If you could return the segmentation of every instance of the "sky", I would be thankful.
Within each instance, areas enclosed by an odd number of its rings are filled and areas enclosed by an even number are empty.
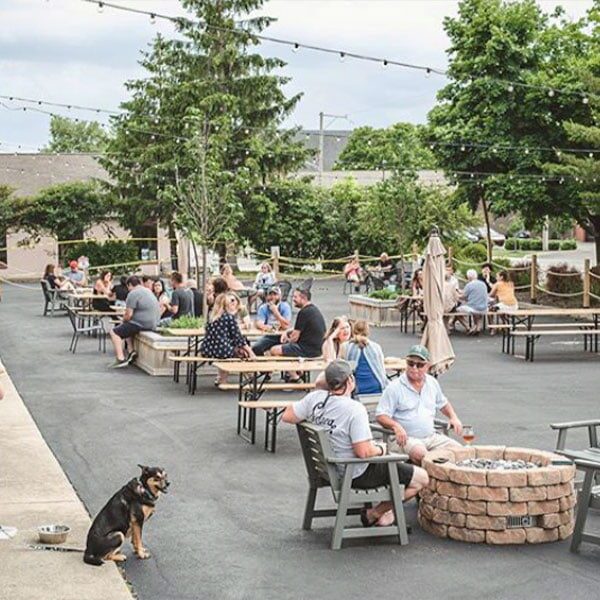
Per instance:
[[[138,63],[140,53],[159,31],[166,36],[174,35],[173,24],[159,20],[153,25],[149,18],[106,8],[99,14],[97,6],[81,0],[0,0],[0,94],[116,110],[127,97],[124,82],[144,75]],[[262,12],[278,19],[268,30],[268,35],[314,45],[443,69],[447,63],[446,51],[448,41],[443,29],[443,18],[456,15],[458,2],[447,0],[271,0],[266,2]],[[285,88],[288,95],[302,91],[303,97],[287,125],[318,129],[320,111],[344,118],[326,118],[325,123],[329,129],[348,129],[363,125],[383,127],[399,121],[423,123],[434,104],[436,91],[444,85],[445,78],[432,74],[428,77],[422,72],[346,58],[342,63],[337,55],[328,55],[304,49],[294,52],[287,47],[267,42],[262,49],[266,55],[278,56],[289,63],[284,72],[293,79]],[[48,141],[50,116],[20,109],[24,103],[0,100],[0,152],[33,152]],[[172,15],[184,14],[177,0],[111,0],[116,4]],[[539,4],[548,12],[560,3],[571,18],[583,17],[592,0],[540,0]],[[74,118],[98,118],[94,113],[56,108],[50,110]]]

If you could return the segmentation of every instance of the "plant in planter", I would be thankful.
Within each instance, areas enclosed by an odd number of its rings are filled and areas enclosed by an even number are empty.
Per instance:
[[[183,316],[178,319],[172,321],[168,327],[170,329],[196,329],[200,328],[204,326],[204,321],[202,317]]]
[[[546,278],[546,291],[564,294],[578,293],[582,292],[583,288],[582,274],[577,268],[572,267],[565,263],[548,267]]]
[[[399,292],[387,289],[383,289],[370,292],[367,296],[370,298],[381,300],[394,300],[398,298]]]

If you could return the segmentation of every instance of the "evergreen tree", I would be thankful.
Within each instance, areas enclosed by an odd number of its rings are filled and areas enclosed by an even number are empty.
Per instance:
[[[287,99],[281,88],[289,79],[273,72],[285,66],[284,62],[276,58],[267,58],[251,50],[259,41],[253,36],[264,30],[272,20],[267,17],[246,17],[262,6],[262,0],[180,0],[189,13],[189,18],[178,20],[179,36],[171,40],[158,35],[140,62],[147,72],[147,77],[126,83],[132,98],[123,104],[124,113],[113,120],[115,135],[102,162],[109,172],[120,197],[119,207],[125,224],[133,229],[148,220],[156,220],[172,227],[177,221],[179,195],[168,192],[179,182],[179,187],[199,169],[198,156],[190,147],[190,142],[200,135],[210,157],[211,171],[228,174],[227,193],[220,199],[217,190],[211,196],[221,203],[222,210],[242,212],[234,232],[236,237],[252,240],[264,235],[276,210],[272,196],[266,193],[269,186],[305,162],[307,153],[302,144],[293,140],[295,130],[281,130],[281,124],[300,99],[299,93]]]

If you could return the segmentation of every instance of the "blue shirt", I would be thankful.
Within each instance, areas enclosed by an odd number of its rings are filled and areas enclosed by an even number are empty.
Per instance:
[[[465,297],[466,304],[475,311],[484,313],[487,312],[488,304],[488,293],[487,288],[484,282],[478,280],[468,281],[463,290],[463,293]]]
[[[265,325],[272,326],[280,323],[272,312],[268,304],[269,303],[264,303],[258,308],[257,315],[257,321]],[[278,305],[278,309],[281,316],[282,317],[287,320],[291,320],[292,316],[292,311],[290,305],[286,302],[280,302]]]
[[[381,385],[375,376],[365,356],[364,350],[360,350],[360,354],[354,374],[358,394],[376,394],[381,393],[382,390]]]
[[[434,433],[434,420],[436,411],[444,407],[448,402],[441,389],[440,385],[434,377],[426,374],[426,380],[419,394],[408,381],[406,374],[402,374],[399,378],[386,387],[376,410],[376,416],[385,415],[397,422],[404,428],[409,437],[426,438]]]

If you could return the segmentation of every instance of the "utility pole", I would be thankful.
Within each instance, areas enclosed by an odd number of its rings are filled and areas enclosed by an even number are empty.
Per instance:
[[[328,114],[321,111],[319,114],[319,145],[318,168],[318,179],[319,185],[322,185],[322,179],[324,167],[324,134],[325,128],[330,126],[337,119],[344,119],[349,120],[347,115],[338,115]],[[324,120],[325,116],[332,119],[325,127]]]

